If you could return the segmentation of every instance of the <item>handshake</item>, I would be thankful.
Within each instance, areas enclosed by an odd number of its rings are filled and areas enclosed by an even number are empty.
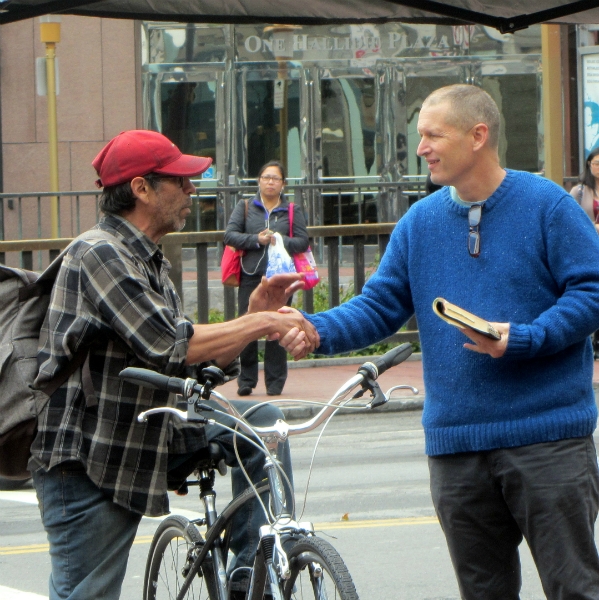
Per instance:
[[[267,332],[266,338],[270,341],[277,340],[295,360],[299,360],[314,351],[320,344],[320,339],[316,329],[299,311],[285,305],[294,292],[304,288],[302,274],[289,273],[274,276],[269,279],[263,277],[259,286],[252,292],[249,302],[248,314],[260,313],[265,321]]]

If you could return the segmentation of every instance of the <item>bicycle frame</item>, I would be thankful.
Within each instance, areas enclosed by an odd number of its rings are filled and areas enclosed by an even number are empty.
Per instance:
[[[228,600],[225,552],[228,548],[227,534],[222,536],[236,511],[249,500],[268,491],[273,522],[260,528],[258,546],[247,593],[246,600],[262,600],[267,583],[274,600],[283,600],[280,583],[291,576],[289,561],[282,540],[287,536],[310,536],[314,534],[312,522],[295,522],[289,508],[279,473],[280,467],[276,454],[278,444],[291,436],[312,431],[352,399],[359,397],[367,390],[371,391],[373,399],[367,406],[371,408],[387,402],[392,391],[399,389],[411,389],[415,394],[419,391],[411,386],[394,386],[384,395],[375,380],[386,369],[404,360],[411,354],[410,344],[404,344],[373,362],[364,363],[355,375],[339,388],[331,400],[311,419],[301,424],[291,425],[280,419],[270,427],[255,427],[246,422],[225,397],[212,389],[216,384],[210,377],[219,377],[214,367],[205,369],[208,382],[202,386],[192,379],[170,378],[144,369],[128,368],[120,376],[132,382],[181,394],[188,404],[187,412],[171,407],[154,408],[139,414],[138,419],[141,423],[153,414],[170,413],[185,421],[194,421],[216,425],[214,420],[205,418],[204,413],[211,408],[202,403],[202,399],[212,399],[237,422],[237,434],[252,442],[251,438],[261,438],[265,456],[264,468],[268,482],[257,487],[253,486],[232,500],[219,516],[216,510],[214,484],[214,466],[202,467],[199,473],[200,496],[205,508],[205,519],[194,522],[208,525],[205,540],[198,553],[197,544],[188,551],[188,561],[192,563],[177,596],[177,600],[183,600],[194,579],[198,574],[209,552],[214,574],[218,600]],[[362,389],[351,397],[345,397],[360,384]]]

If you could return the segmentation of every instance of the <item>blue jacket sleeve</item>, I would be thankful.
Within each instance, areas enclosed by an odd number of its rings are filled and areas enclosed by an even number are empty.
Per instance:
[[[545,241],[547,266],[554,280],[557,293],[556,301],[529,324],[511,323],[506,356],[530,358],[557,353],[574,344],[582,341],[599,328],[599,237],[593,225],[578,206],[566,195],[548,216]]]
[[[394,334],[410,318],[414,311],[410,290],[407,255],[408,250],[407,235],[400,221],[394,230],[390,242],[378,268],[365,285],[362,293],[340,306],[321,313],[306,316],[314,325],[318,331],[322,343],[316,352],[324,354],[337,354],[369,346]]]

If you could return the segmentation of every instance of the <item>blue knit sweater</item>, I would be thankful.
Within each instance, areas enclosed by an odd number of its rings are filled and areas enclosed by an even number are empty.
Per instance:
[[[593,356],[589,335],[599,328],[599,238],[586,214],[562,188],[547,180],[527,173],[508,170],[504,181],[484,205],[480,227],[481,257],[472,259],[467,250],[468,210],[452,200],[446,187],[415,204],[397,224],[380,265],[359,296],[335,309],[309,317],[320,333],[322,354],[333,354],[364,347],[395,333],[412,314],[416,315],[421,339],[426,397],[423,415],[427,454],[436,455],[518,446],[592,434],[598,417],[592,388]],[[464,349],[463,344],[469,341],[458,329],[445,323],[433,313],[432,302],[438,295],[488,320],[511,323],[507,352],[500,360]]]

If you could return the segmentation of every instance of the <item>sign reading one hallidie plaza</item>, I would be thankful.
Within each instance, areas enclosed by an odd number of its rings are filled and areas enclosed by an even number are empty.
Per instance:
[[[341,27],[317,28],[311,32],[309,30],[276,25],[267,27],[261,32],[256,28],[252,29],[241,26],[236,28],[236,44],[239,59],[257,60],[272,57],[302,60],[313,58],[359,58],[368,55],[377,55],[383,59],[407,54],[426,55],[454,55],[461,54],[468,50],[474,28],[469,26],[433,26],[413,28],[404,25],[398,30],[385,30],[386,26],[368,25],[353,25]]]
[[[246,37],[244,43],[245,50],[250,53],[265,52],[271,52],[277,55],[287,55],[291,52],[320,51],[334,51],[381,50],[385,48],[394,51],[408,48],[406,35],[396,32],[390,32],[383,37],[369,35],[336,37],[320,36],[311,36],[307,34],[293,34],[289,37],[274,35],[268,39],[253,35]],[[447,36],[443,35],[440,39],[432,36],[424,39],[419,37],[416,42],[408,47],[447,50],[454,46],[449,44]]]

